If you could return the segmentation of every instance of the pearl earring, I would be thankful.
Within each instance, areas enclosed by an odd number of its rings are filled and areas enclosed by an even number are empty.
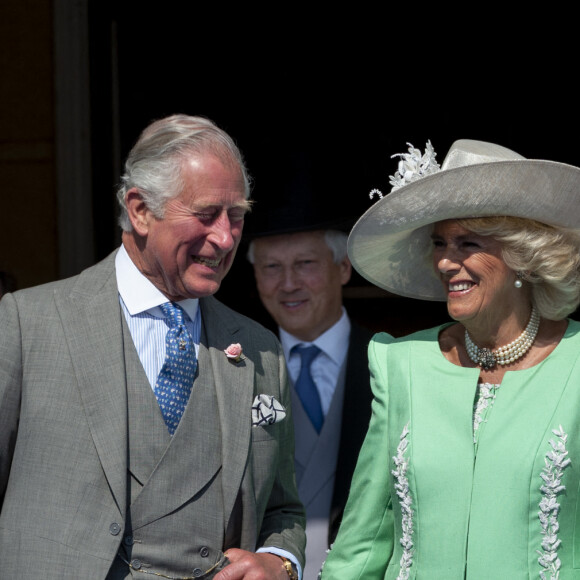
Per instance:
[[[523,283],[521,277],[522,279],[523,275],[520,271],[516,275],[516,279],[514,282],[514,287],[518,289],[519,289],[522,287]]]

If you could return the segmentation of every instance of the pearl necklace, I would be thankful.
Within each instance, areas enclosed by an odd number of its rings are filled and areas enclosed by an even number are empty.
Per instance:
[[[466,329],[465,332],[465,344],[468,356],[475,363],[479,365],[482,369],[487,370],[494,368],[496,364],[503,365],[507,365],[512,363],[523,357],[529,350],[534,342],[539,328],[540,318],[539,314],[535,307],[532,307],[532,312],[528,324],[519,337],[510,343],[495,350],[485,348],[481,348],[474,344]]]

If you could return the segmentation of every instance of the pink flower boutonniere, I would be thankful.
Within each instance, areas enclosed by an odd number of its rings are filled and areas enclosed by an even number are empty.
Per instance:
[[[239,362],[245,358],[242,352],[242,347],[239,343],[235,343],[228,346],[224,351],[226,357],[236,363]]]

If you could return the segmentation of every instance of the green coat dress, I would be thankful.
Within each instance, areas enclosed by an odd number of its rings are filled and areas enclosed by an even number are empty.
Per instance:
[[[483,397],[477,386],[479,369],[456,366],[443,357],[436,339],[443,326],[394,340],[389,334],[376,335],[368,348],[374,397],[370,427],[358,461],[340,532],[323,568],[322,580],[423,579],[427,580],[550,579],[580,579],[580,523],[579,487],[580,477],[580,324],[570,320],[563,340],[545,360],[532,368],[506,373],[501,385]]]

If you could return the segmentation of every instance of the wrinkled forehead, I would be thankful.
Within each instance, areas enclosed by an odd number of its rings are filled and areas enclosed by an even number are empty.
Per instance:
[[[179,154],[177,158],[178,169],[183,186],[191,185],[192,181],[202,185],[209,186],[211,181],[219,175],[223,180],[229,180],[229,187],[241,191],[243,196],[248,200],[250,192],[249,180],[244,167],[236,157],[226,149],[208,150],[199,151],[190,149]]]
[[[233,163],[225,164],[217,156],[207,155],[191,155],[182,160],[180,168],[181,192],[187,197],[210,197],[214,199],[214,203],[219,203],[222,199],[224,204],[232,203],[234,199],[236,204],[242,199],[247,200],[244,177],[239,164]]]

